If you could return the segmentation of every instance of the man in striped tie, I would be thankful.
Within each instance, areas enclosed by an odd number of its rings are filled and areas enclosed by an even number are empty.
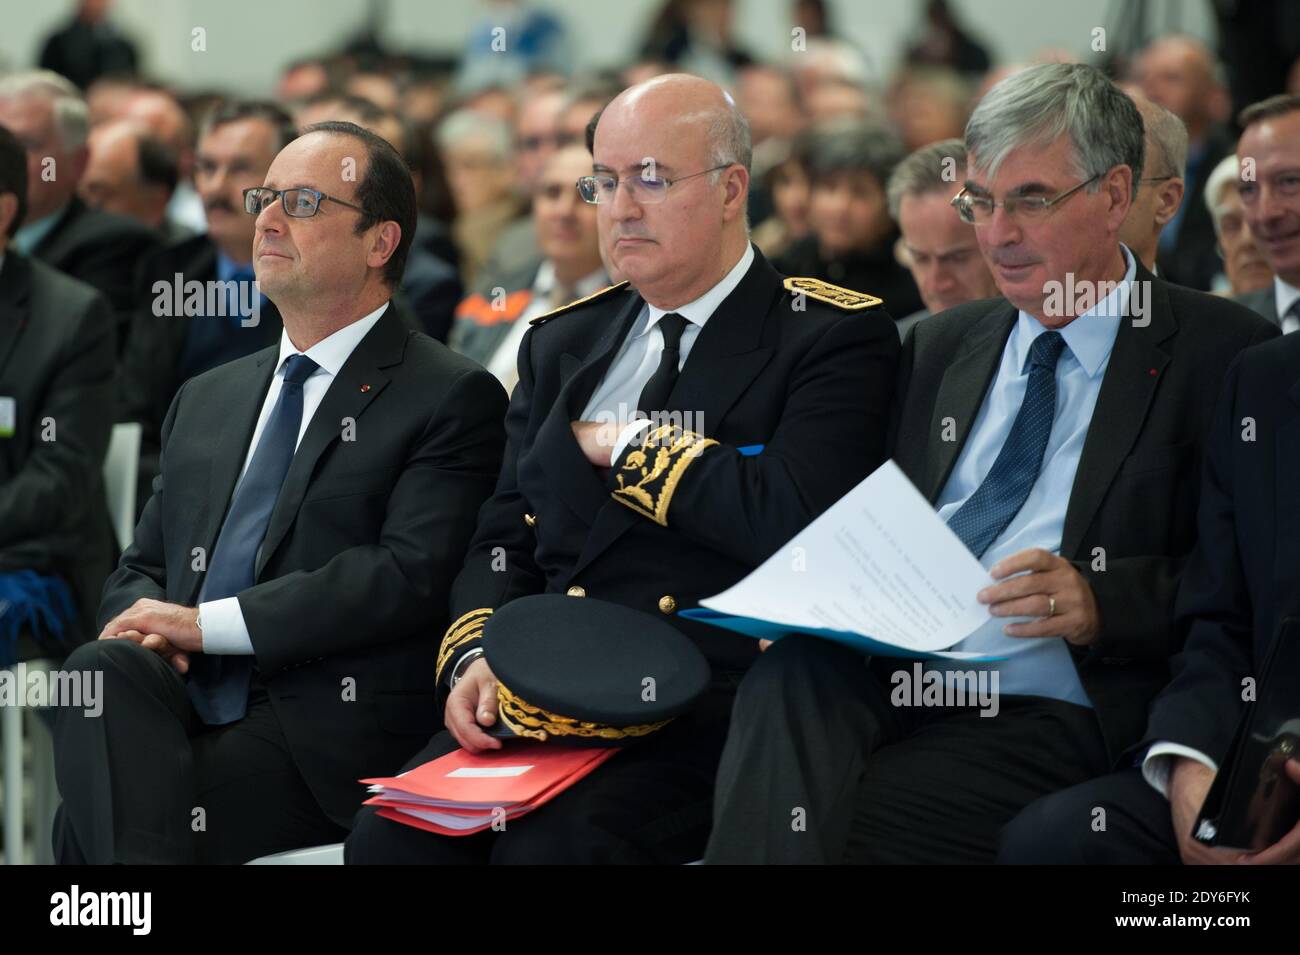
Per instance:
[[[940,686],[992,684],[1000,694],[996,708],[951,704],[912,708],[889,690],[898,671],[912,672],[913,660],[874,660],[866,669],[850,650],[812,637],[787,637],[768,648],[740,688],[719,773],[708,862],[992,862],[1001,827],[1034,798],[1104,773],[1142,733],[1147,703],[1167,677],[1167,659],[1179,642],[1170,613],[1182,567],[1195,539],[1199,452],[1218,387],[1234,354],[1277,331],[1241,306],[1157,280],[1118,239],[1143,169],[1143,125],[1133,101],[1091,66],[1049,65],[1023,71],[995,86],[975,110],[966,129],[967,176],[953,212],[971,225],[1003,297],[954,307],[915,327],[901,361],[891,444],[894,458],[994,579],[977,597],[989,607],[989,620],[952,649],[998,659],[995,663],[923,664]]]

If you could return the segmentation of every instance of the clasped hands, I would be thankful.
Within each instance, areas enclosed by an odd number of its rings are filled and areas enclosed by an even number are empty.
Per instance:
[[[127,639],[159,654],[180,674],[186,674],[189,668],[191,653],[201,652],[203,648],[203,635],[197,624],[198,610],[149,598],[140,598],[108,622],[97,639]]]

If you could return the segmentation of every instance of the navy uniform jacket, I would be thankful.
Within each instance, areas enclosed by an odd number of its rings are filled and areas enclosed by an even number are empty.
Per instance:
[[[571,430],[643,306],[643,298],[623,283],[536,319],[520,345],[518,383],[507,411],[505,460],[495,492],[481,511],[465,565],[452,589],[450,626],[439,653],[438,676],[444,690],[459,658],[477,645],[483,624],[492,610],[524,594],[557,593],[595,597],[667,617],[696,641],[719,675],[729,681],[758,654],[756,641],[675,615],[737,582],[882,462],[899,344],[893,322],[873,298],[811,281],[821,292],[793,293],[757,249],[753,265],[700,331],[664,411],[681,413],[681,427],[669,426],[665,455],[646,454],[635,441],[606,476],[586,460]]]

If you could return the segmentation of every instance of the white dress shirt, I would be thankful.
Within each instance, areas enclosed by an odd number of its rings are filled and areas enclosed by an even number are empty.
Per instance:
[[[1300,317],[1294,314],[1287,314],[1300,296],[1300,289],[1275,276],[1274,283],[1275,305],[1281,328],[1283,334],[1287,334],[1300,330]]]
[[[712,314],[739,284],[754,261],[753,247],[749,243],[737,262],[718,283],[694,301],[668,311],[645,303],[604,377],[593,393],[581,417],[586,421],[616,421],[623,426],[610,455],[611,467],[634,437],[651,424],[649,420],[635,418],[641,391],[657,369],[663,352],[664,342],[659,322],[665,314],[676,313],[688,321],[679,344],[679,371],[685,364],[695,341]]]
[[[303,353],[319,366],[303,383],[303,409],[295,450],[334,379],[363,338],[374,326],[390,303],[386,302],[377,309],[320,341]],[[203,636],[203,652],[213,654],[253,654],[253,647],[237,596],[200,602],[198,610]],[[282,330],[277,367],[262,405],[248,449],[232,497],[242,480],[280,394],[287,358],[299,353],[286,332]]]

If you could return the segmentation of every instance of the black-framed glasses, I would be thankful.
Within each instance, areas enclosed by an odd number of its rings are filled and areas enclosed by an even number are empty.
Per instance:
[[[1025,220],[1043,219],[1051,209],[1081,189],[1102,178],[1105,173],[1099,173],[1052,198],[1031,195],[1019,196],[1014,195],[995,202],[991,197],[971,195],[964,187],[950,202],[964,222],[978,226],[987,224],[992,218],[996,207],[1002,207],[1008,216]]]
[[[665,177],[641,175],[626,178],[604,175],[593,175],[581,177],[576,184],[580,195],[587,203],[598,204],[612,202],[620,182],[628,189],[633,200],[640,204],[658,204],[665,201],[669,188],[677,183],[728,167],[731,163],[724,163],[696,173],[670,179]]]
[[[285,214],[292,217],[307,218],[316,215],[322,200],[329,200],[365,214],[365,209],[352,203],[309,188],[303,187],[280,190],[264,187],[253,187],[243,191],[245,212],[257,216],[276,200],[281,200]]]

